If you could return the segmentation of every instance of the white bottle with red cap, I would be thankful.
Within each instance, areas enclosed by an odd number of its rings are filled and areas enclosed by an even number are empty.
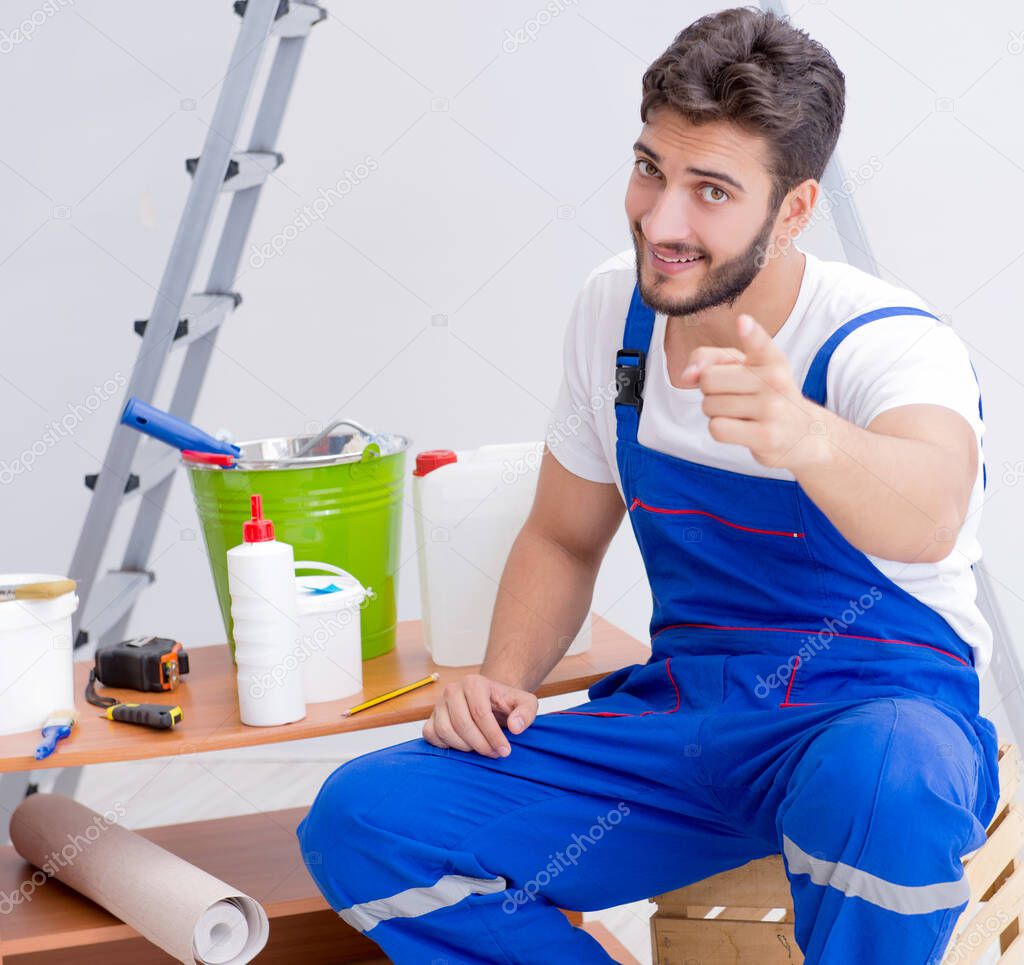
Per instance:
[[[227,551],[229,587],[237,669],[239,709],[242,723],[256,726],[275,726],[301,720],[306,714],[303,667],[295,652],[301,632],[296,602],[293,546],[275,539],[272,521],[263,517],[261,495],[251,495],[251,519],[243,523],[243,543]]]

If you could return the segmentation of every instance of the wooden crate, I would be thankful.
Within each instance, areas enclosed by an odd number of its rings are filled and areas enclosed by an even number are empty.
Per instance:
[[[800,965],[804,960],[794,936],[792,898],[781,855],[773,855],[653,898],[659,909],[652,919],[652,956],[656,965]],[[998,940],[1000,965],[1024,965],[1024,936],[1020,935],[1024,908],[1024,867],[1018,857],[1024,842],[1024,813],[1012,802],[1021,781],[1019,753],[1014,745],[1006,744],[999,749],[1000,798],[984,845],[964,859],[965,874],[971,886],[972,899],[957,924],[942,965],[974,965],[992,955],[991,948]]]

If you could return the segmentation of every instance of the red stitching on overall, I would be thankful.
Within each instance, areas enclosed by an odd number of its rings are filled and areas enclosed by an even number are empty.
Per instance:
[[[790,696],[794,682],[797,670],[800,665],[800,657],[796,656],[796,662],[792,671],[785,696],[784,701],[777,706],[782,707],[805,706],[815,705],[815,702],[805,703],[794,703],[790,701]]]
[[[660,514],[675,515],[702,515],[716,520],[727,526],[743,531],[768,535],[773,535],[790,538],[803,538],[805,533],[799,532],[781,531],[755,528],[735,523],[713,513],[694,509],[672,509],[653,506],[644,502],[638,498],[634,498],[630,508],[631,512],[638,506],[646,511]]]
[[[665,662],[665,668],[676,694],[676,703],[672,709],[663,711],[655,711],[649,710],[636,714],[609,712],[593,712],[565,710],[552,712],[559,714],[606,717],[639,717],[654,714],[672,714],[678,711],[681,705],[681,696],[679,688],[671,672],[671,658],[667,658]]]
[[[720,630],[745,631],[759,631],[810,634],[815,631],[793,628],[767,627],[743,627],[693,623],[675,623],[658,629],[651,637],[652,641],[662,632],[672,629],[689,627]],[[932,645],[894,639],[880,638],[862,635],[833,632],[832,636],[850,639],[858,639],[887,644],[895,644],[929,649],[951,658],[968,667],[968,661],[955,654]]]

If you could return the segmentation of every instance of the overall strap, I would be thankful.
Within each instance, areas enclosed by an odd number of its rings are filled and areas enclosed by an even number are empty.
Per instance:
[[[646,360],[655,318],[655,312],[642,301],[638,283],[634,287],[626,319],[623,338],[623,347],[617,352],[615,371],[617,391],[615,406],[618,439],[636,443],[640,412],[643,404],[642,394],[645,377]]]
[[[910,307],[888,307],[874,310],[855,317],[838,328],[818,350],[809,368],[802,390],[803,395],[822,406],[826,405],[827,393],[827,369],[833,353],[846,336],[864,324],[882,318],[898,315],[912,315],[925,316],[937,319],[934,315],[921,309]]]
[[[878,319],[899,315],[912,315],[929,317],[941,321],[934,314],[915,307],[887,307],[870,311],[854,318],[840,326],[825,342],[820,348],[812,361],[802,388],[802,395],[824,407],[827,397],[827,373],[829,363],[834,352],[845,337],[862,325]],[[983,419],[983,410],[979,384],[979,417]],[[987,471],[983,462],[983,487],[987,486]],[[971,362],[971,367],[977,381],[976,370]]]

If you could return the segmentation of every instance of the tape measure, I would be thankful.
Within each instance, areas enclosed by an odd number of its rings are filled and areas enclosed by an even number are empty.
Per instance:
[[[181,681],[181,677],[189,672],[188,655],[181,643],[169,638],[153,636],[142,636],[98,648],[95,655],[96,677],[104,686],[152,692],[163,692],[175,689]]]
[[[165,730],[173,729],[183,718],[182,707],[160,704],[127,702],[99,695],[95,688],[96,680],[110,687],[153,692],[166,692],[176,689],[183,675],[189,671],[188,656],[180,643],[169,638],[147,636],[135,638],[96,649],[96,666],[91,670],[85,693],[88,702],[104,709],[104,717],[111,720]]]

